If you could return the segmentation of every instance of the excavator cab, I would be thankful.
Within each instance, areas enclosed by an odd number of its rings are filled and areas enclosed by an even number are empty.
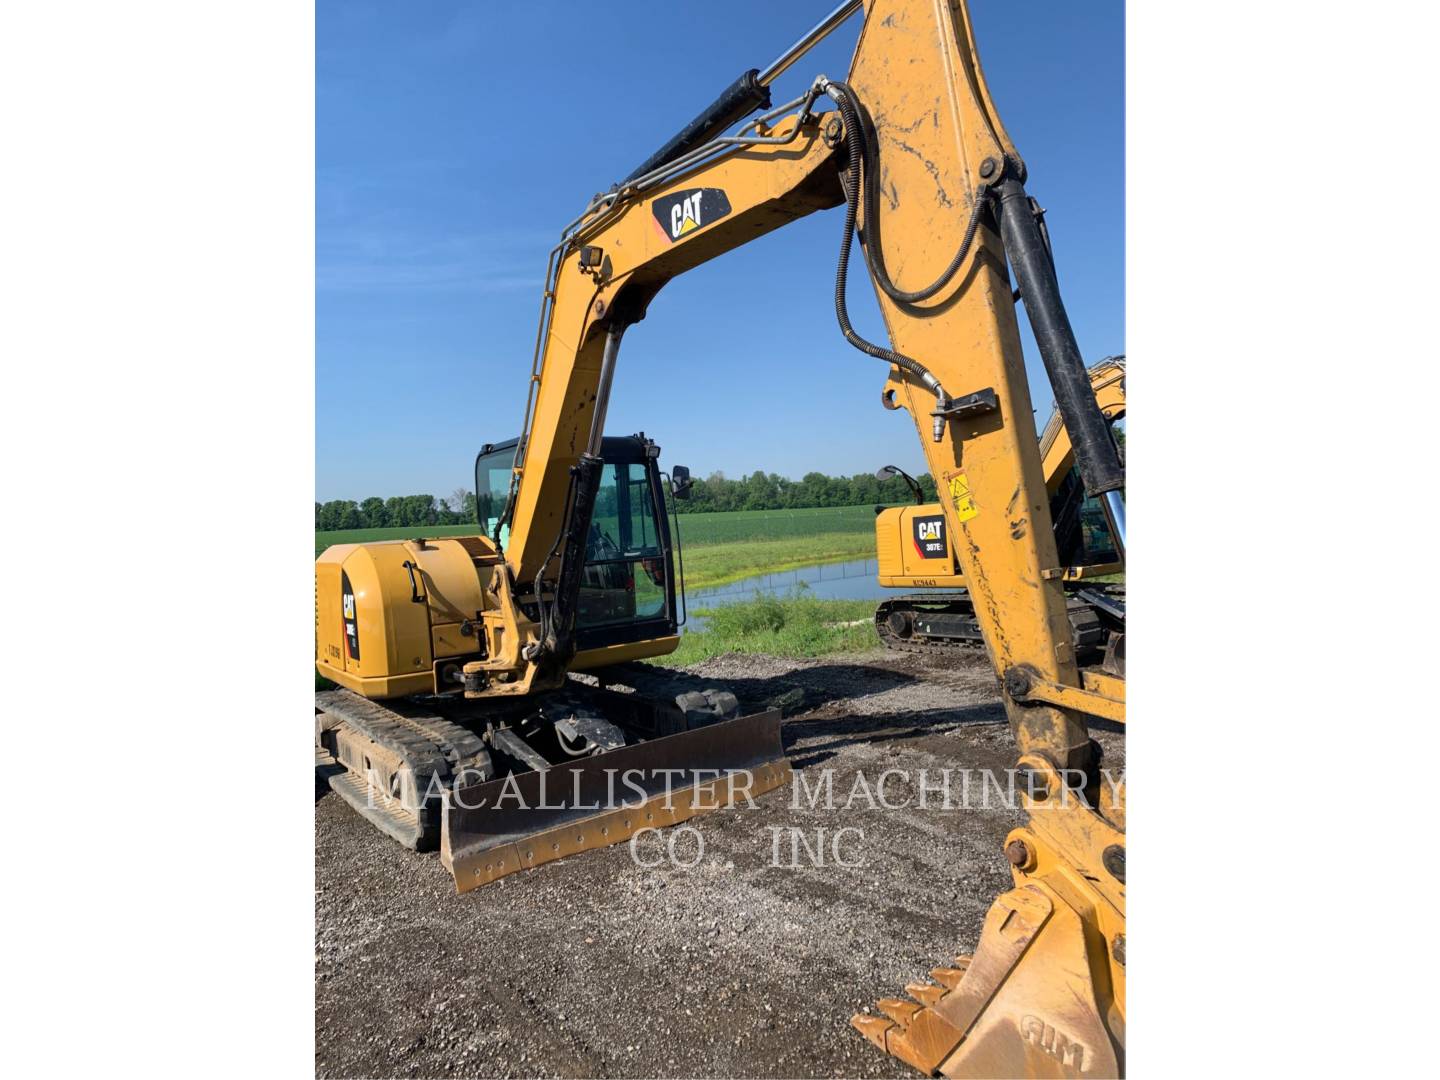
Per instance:
[[[587,542],[586,559],[581,578],[576,621],[577,667],[585,668],[586,653],[637,643],[673,640],[685,620],[684,590],[678,528],[672,527],[675,508],[671,499],[685,497],[688,472],[682,465],[674,470],[683,479],[668,499],[665,478],[658,465],[659,447],[641,433],[629,436],[605,436],[602,441],[603,468]],[[487,444],[477,456],[475,470],[477,520],[484,534],[498,536],[502,548],[508,539],[507,502],[518,440],[513,438],[497,444]]]

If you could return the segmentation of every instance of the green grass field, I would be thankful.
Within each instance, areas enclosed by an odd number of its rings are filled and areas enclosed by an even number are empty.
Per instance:
[[[873,526],[868,531],[852,533],[827,533],[814,536],[701,545],[686,541],[684,549],[684,579],[688,590],[722,586],[761,574],[779,572],[813,565],[875,558],[875,536]]]
[[[874,648],[880,644],[873,622],[876,602],[860,600],[823,600],[807,595],[802,588],[784,597],[758,595],[755,599],[695,612],[706,619],[705,628],[685,633],[676,652],[650,662],[671,667],[687,666],[724,653],[760,654],[785,657],[809,657]]]
[[[874,508],[863,506],[772,511],[749,511],[680,515],[686,588],[696,589],[729,584],[754,575],[820,564],[874,556]],[[316,533],[316,556],[333,544],[429,537],[472,535],[478,530],[476,525],[364,529]]]
[[[723,513],[683,514],[679,516],[681,537],[686,547],[728,543],[741,540],[769,540],[798,537],[810,538],[817,535],[866,533],[874,538],[874,505],[765,511],[743,511]]]

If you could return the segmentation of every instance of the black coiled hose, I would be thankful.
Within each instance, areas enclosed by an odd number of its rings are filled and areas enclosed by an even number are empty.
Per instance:
[[[878,203],[879,187],[878,150],[861,120],[856,93],[845,83],[829,82],[827,92],[836,102],[844,120],[848,160],[845,184],[846,210],[836,277],[835,298],[837,321],[846,340],[860,351],[898,366],[920,379],[926,386],[943,395],[937,380],[923,364],[909,357],[868,341],[853,330],[846,305],[848,265],[861,197],[864,201],[867,225],[861,246],[871,275],[885,294],[898,304],[909,305],[931,298],[950,282],[968,254],[990,191],[984,183],[978,187],[966,231],[954,258],[936,281],[922,289],[911,292],[899,289],[892,281],[885,266],[880,240]]]

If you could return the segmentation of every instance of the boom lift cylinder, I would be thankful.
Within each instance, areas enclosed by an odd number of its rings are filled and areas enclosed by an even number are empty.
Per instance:
[[[1051,258],[1043,240],[1031,201],[1018,177],[1006,176],[997,187],[1003,240],[1061,415],[1074,446],[1077,463],[1088,494],[1097,496],[1124,488],[1124,470],[1091,387],[1089,377],[1063,303]]]

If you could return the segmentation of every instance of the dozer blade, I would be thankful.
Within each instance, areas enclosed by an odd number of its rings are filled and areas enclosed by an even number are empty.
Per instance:
[[[781,711],[770,710],[556,765],[446,792],[442,803],[441,858],[462,893],[519,870],[526,869],[585,850],[623,842],[643,829],[666,827],[765,793],[787,782],[792,773],[780,739]]]

